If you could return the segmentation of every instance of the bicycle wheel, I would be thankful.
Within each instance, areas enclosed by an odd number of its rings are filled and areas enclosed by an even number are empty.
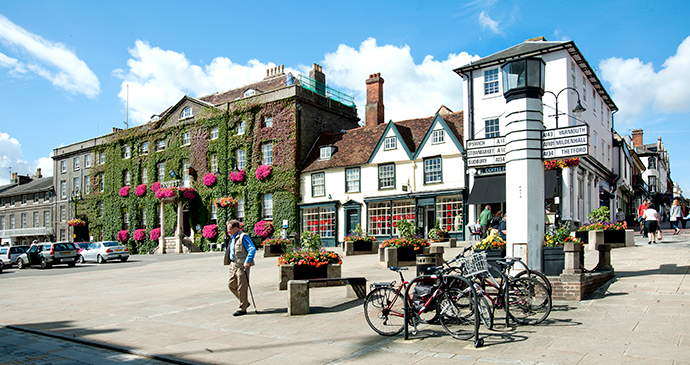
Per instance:
[[[551,296],[545,285],[535,279],[527,277],[521,277],[521,278],[510,280],[507,285],[506,301],[509,315],[512,319],[521,324],[536,324],[540,323],[547,318],[550,313],[552,307]]]
[[[536,270],[530,270],[530,274],[531,275],[527,276],[527,272],[528,271],[524,270],[515,275],[515,278],[525,277],[529,277],[537,280],[546,286],[547,289],[550,294],[552,293],[552,286],[547,276],[541,272]]]
[[[370,327],[376,332],[381,335],[388,336],[393,336],[398,334],[403,330],[404,322],[404,303],[402,295],[396,294],[396,290],[391,287],[383,287],[375,289],[368,294],[364,302],[364,312],[366,320]]]
[[[438,322],[438,311],[437,300],[430,299],[433,293],[436,289],[433,285],[436,281],[423,280],[413,283],[410,287],[409,291],[410,295],[409,299],[414,312],[417,312],[419,319],[422,323],[428,323],[432,324]],[[426,295],[423,297],[416,298],[415,295],[419,286],[429,288],[425,290]],[[423,311],[419,312],[424,304],[428,304]]]
[[[470,288],[464,290],[456,288],[449,288],[443,292],[438,299],[439,315],[439,319],[442,326],[446,332],[456,339],[466,340],[474,337],[474,326],[475,322],[474,309],[474,304],[475,296],[474,291]]]
[[[491,330],[493,326],[493,307],[485,296],[478,296],[478,303],[479,315],[482,322],[487,329]]]

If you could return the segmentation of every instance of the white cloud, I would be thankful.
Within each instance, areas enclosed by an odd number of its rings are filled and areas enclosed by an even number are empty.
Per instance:
[[[363,117],[366,100],[366,80],[370,74],[379,73],[384,80],[384,94],[385,121],[432,116],[442,104],[454,111],[462,111],[462,78],[456,74],[452,70],[479,58],[463,52],[459,54],[449,54],[446,60],[438,61],[428,54],[420,64],[416,64],[410,53],[410,47],[406,45],[401,47],[390,45],[378,46],[375,38],[369,38],[361,43],[358,50],[341,43],[335,52],[326,54],[323,66],[328,84],[337,88],[346,88],[355,94],[355,100],[361,117]]]
[[[500,34],[499,25],[499,23],[488,16],[485,11],[482,11],[479,15],[478,20],[483,29],[489,28],[494,34]]]
[[[24,160],[21,145],[18,140],[6,133],[0,132],[0,185],[9,183],[10,177],[11,177],[10,172],[18,172],[21,174],[29,173],[31,169],[30,163]]]
[[[4,58],[0,57],[0,65],[6,67],[14,67],[15,74],[31,71],[52,82],[54,86],[58,87],[72,93],[80,93],[90,98],[95,98],[100,92],[100,84],[96,76],[83,61],[78,58],[73,50],[68,49],[65,45],[48,41],[37,35],[31,33],[13,23],[5,17],[0,14],[0,42],[12,48],[21,51],[23,56],[27,57],[26,61],[20,62],[16,59],[5,56],[11,62],[10,66],[2,64]]]
[[[662,65],[662,69],[656,72],[652,63],[644,63],[638,58],[629,59],[615,58],[609,58],[599,63],[603,81],[610,83],[613,99],[620,109],[618,116],[619,119],[628,123],[639,117],[650,108],[656,112],[667,113],[690,112],[690,86],[687,82],[690,77],[690,36],[680,44],[675,55],[668,58]]]
[[[223,57],[218,57],[212,60],[210,64],[202,66],[191,64],[184,54],[151,46],[145,41],[137,40],[134,47],[129,50],[132,58],[127,61],[128,71],[118,69],[113,71],[113,76],[123,79],[120,91],[118,95],[124,104],[127,99],[127,86],[129,86],[129,98],[130,120],[137,124],[147,123],[152,115],[160,113],[175,103],[186,94],[193,97],[198,97],[217,92],[225,91],[261,80],[266,74],[266,69],[277,66],[273,63],[263,63],[257,60],[251,60],[245,65],[234,64],[230,59]],[[286,67],[285,72],[292,71]]]

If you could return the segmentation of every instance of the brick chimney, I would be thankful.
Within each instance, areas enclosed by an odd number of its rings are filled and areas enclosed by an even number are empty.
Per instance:
[[[320,95],[325,96],[326,95],[325,91],[326,82],[326,78],[321,66],[313,62],[313,67],[309,74],[309,78],[310,78],[316,81],[315,86],[316,93]]]
[[[35,180],[36,179],[42,178],[41,169],[42,168],[37,168],[36,172],[34,176]]]
[[[633,147],[638,147],[643,145],[643,130],[641,129],[636,129],[632,131]]]
[[[367,102],[365,108],[365,118],[367,127],[373,127],[384,123],[383,89],[384,79],[380,77],[380,73],[369,75],[369,79],[366,80],[367,90]]]

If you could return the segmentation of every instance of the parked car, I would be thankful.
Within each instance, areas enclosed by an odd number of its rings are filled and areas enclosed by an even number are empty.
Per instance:
[[[77,242],[73,243],[79,253],[88,248],[90,244],[90,242]]]
[[[127,261],[130,255],[129,250],[126,246],[122,246],[118,242],[110,241],[104,241],[100,242],[95,242],[90,244],[88,248],[80,252],[78,262],[81,263],[88,261],[94,261],[101,264],[114,259],[118,259],[123,262]]]
[[[4,269],[4,265],[2,261],[0,261],[0,273],[2,273]]]
[[[56,264],[66,264],[71,267],[76,265],[78,254],[76,248],[71,242],[59,242],[58,243],[36,244],[32,245],[25,253],[21,254],[17,260],[17,264],[20,270],[32,265],[39,265],[43,269],[49,268]]]
[[[20,255],[28,250],[30,246],[4,246],[0,248],[0,261],[2,261],[5,267],[9,268],[16,264],[17,260]]]

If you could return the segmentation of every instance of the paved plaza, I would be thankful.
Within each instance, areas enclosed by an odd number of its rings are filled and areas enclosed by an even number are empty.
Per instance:
[[[401,336],[385,337],[374,334],[364,319],[361,300],[346,299],[344,287],[318,288],[310,290],[311,315],[287,317],[287,292],[278,290],[277,258],[259,258],[252,270],[251,283],[258,311],[252,306],[245,317],[232,317],[238,303],[227,289],[227,267],[222,266],[222,253],[204,253],[183,255],[133,256],[128,263],[87,264],[73,268],[57,267],[49,270],[29,269],[20,273],[15,267],[0,275],[0,326],[0,343],[14,342],[20,350],[6,352],[7,346],[0,347],[0,363],[60,363],[69,364],[119,362],[144,363],[155,360],[182,363],[253,364],[521,364],[690,364],[690,278],[690,235],[672,236],[668,230],[661,244],[647,245],[646,240],[636,234],[636,247],[614,249],[611,257],[617,276],[592,297],[580,302],[556,302],[549,318],[542,325],[506,327],[499,310],[494,331],[479,328],[486,346],[475,349],[472,341],[460,341],[447,336],[439,325],[426,325],[407,341]],[[342,276],[365,276],[369,282],[397,280],[396,274],[379,265],[375,255],[345,256]],[[597,252],[590,252],[586,258],[586,267],[596,266]],[[59,349],[65,346],[76,346],[63,354],[82,353],[78,358],[61,355]],[[48,334],[84,342],[76,344],[43,336]],[[119,355],[88,344],[99,344],[124,352]],[[462,248],[446,249],[445,258],[452,258]],[[412,279],[415,270],[406,271],[406,278]],[[42,356],[29,361],[27,355]]]

